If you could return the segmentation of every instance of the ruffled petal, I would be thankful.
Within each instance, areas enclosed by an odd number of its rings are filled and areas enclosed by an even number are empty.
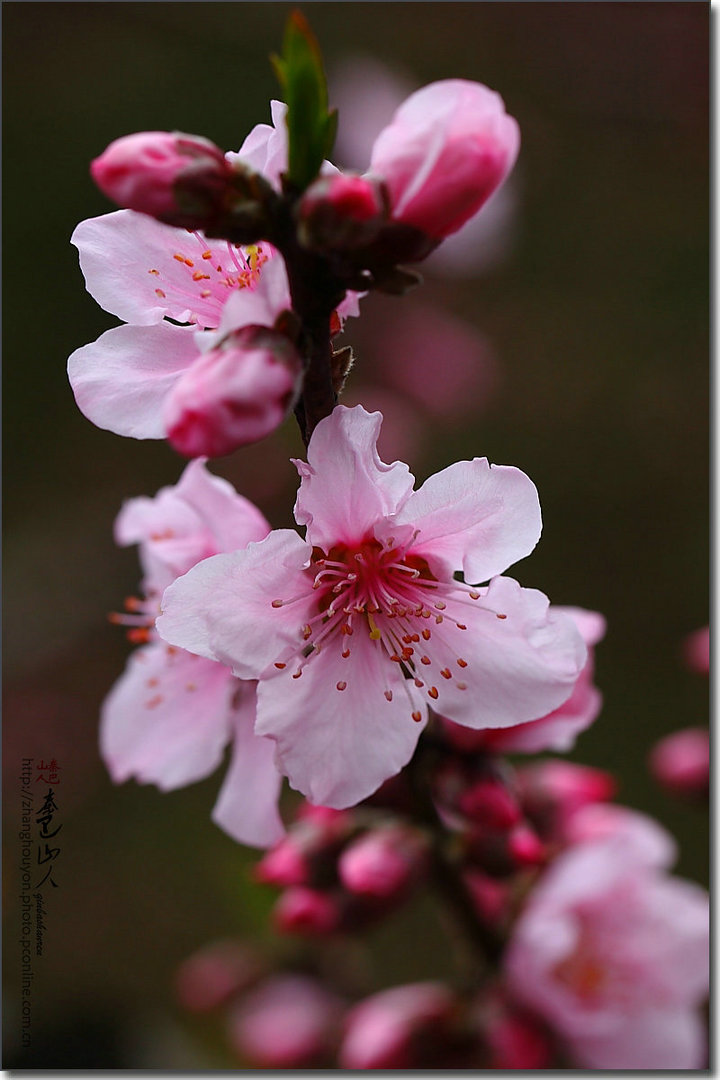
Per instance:
[[[189,463],[174,490],[179,500],[194,512],[214,538],[217,552],[229,552],[245,547],[248,543],[263,540],[270,531],[270,526],[263,514],[252,502],[236,492],[232,485],[224,479],[209,472],[205,465],[206,459],[200,458]]]
[[[284,661],[303,648],[303,626],[316,608],[312,577],[302,572],[309,560],[310,548],[293,530],[276,530],[260,543],[252,543],[243,551],[215,556],[198,564],[166,590],[162,603],[163,613],[155,625],[165,640],[199,655],[226,663],[241,679],[258,679],[271,664]],[[274,607],[273,600],[288,601]]]
[[[280,175],[287,170],[288,145],[285,118],[287,110],[286,104],[272,99],[271,104],[271,114],[273,125],[257,124],[248,135],[237,153],[229,153],[225,156],[232,162],[241,162],[263,175],[276,189],[280,191]]]
[[[417,492],[413,493],[398,513],[396,519],[399,524],[412,524],[419,531],[413,546],[413,553],[423,556],[435,573],[447,577],[461,569],[469,583],[483,582],[499,574],[532,551],[540,536],[542,525],[538,495],[534,484],[523,472],[513,467],[490,465],[484,457],[470,461],[458,462],[429,478]]]
[[[513,579],[501,577],[494,579],[477,600],[448,598],[443,626],[434,626],[425,648],[430,663],[417,669],[425,684],[424,693],[430,693],[432,708],[449,719],[472,728],[507,727],[544,716],[568,698],[587,657],[586,647],[572,619],[549,610],[549,600],[537,590],[523,589]],[[460,630],[454,620],[468,628]]]
[[[277,762],[292,784],[313,803],[340,809],[355,804],[375,791],[385,779],[398,773],[412,756],[426,715],[412,684],[404,679],[398,665],[391,662],[380,644],[361,634],[354,638],[350,658],[340,658],[340,647],[331,643],[309,659],[298,679],[291,668],[259,684],[256,733],[270,736],[277,741]],[[421,717],[421,723],[412,718],[413,710]]]
[[[120,326],[107,331],[94,342],[76,350],[68,359],[68,375],[78,406],[85,416],[100,428],[122,435],[138,438],[164,438],[163,404],[166,397],[198,355],[191,330],[166,323],[150,326]]]
[[[275,746],[272,740],[255,735],[253,728],[256,709],[256,688],[254,683],[237,682],[231,721],[233,733],[232,759],[212,815],[213,821],[239,843],[262,848],[271,846],[280,840],[285,831],[278,807],[282,778],[274,763]]]
[[[294,509],[297,523],[307,526],[308,541],[326,550],[338,544],[354,545],[366,538],[378,520],[396,513],[412,492],[413,478],[407,466],[399,461],[388,466],[380,460],[376,445],[382,421],[381,413],[369,413],[360,405],[351,408],[337,406],[331,415],[319,423],[312,435],[308,449],[308,462],[295,461],[302,480]]]
[[[229,716],[234,680],[223,666],[155,642],[133,653],[123,674],[117,681],[104,702],[101,715],[100,746],[102,756],[114,781],[118,784],[133,776],[141,783],[153,783],[163,790],[171,790],[204,778],[218,766],[230,734]]]

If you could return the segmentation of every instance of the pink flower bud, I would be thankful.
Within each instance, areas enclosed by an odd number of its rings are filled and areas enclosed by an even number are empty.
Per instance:
[[[300,358],[290,341],[283,335],[267,328],[247,326],[232,333],[220,344],[191,365],[174,386],[165,403],[165,421],[168,440],[181,453],[189,457],[225,455],[240,447],[264,438],[282,422],[296,399],[300,387],[302,368]]]
[[[495,1019],[488,1027],[486,1034],[490,1057],[487,1068],[491,1070],[524,1070],[547,1069],[553,1064],[553,1048],[548,1036],[538,1023],[525,1014],[506,1012]]]
[[[508,837],[508,849],[512,859],[521,866],[537,866],[544,862],[547,854],[545,846],[535,832],[525,823],[519,823],[510,833]]]
[[[686,664],[689,669],[699,674],[708,674],[710,665],[710,631],[708,625],[695,631],[688,635],[683,642],[683,657]]]
[[[459,797],[458,806],[462,813],[473,821],[491,828],[504,830],[510,828],[521,820],[520,808],[514,796],[501,781],[493,779],[480,779],[469,786]]]
[[[380,183],[372,178],[338,173],[319,178],[306,191],[299,205],[300,235],[303,242],[309,247],[349,249],[366,244],[373,239],[387,215],[386,202]]]
[[[342,854],[338,864],[338,871],[342,883],[348,891],[360,896],[389,900],[401,897],[421,875],[426,863],[427,845],[423,836],[414,830],[403,827],[387,827],[370,831],[348,846]]]
[[[374,995],[353,1008],[346,1018],[346,1031],[339,1055],[339,1068],[348,1070],[371,1069],[403,1069],[447,1064],[447,1059],[443,1060],[443,1053],[456,1011],[456,1001],[449,989],[442,984],[429,982],[396,987]]]
[[[234,1049],[255,1067],[279,1069],[300,1068],[312,1065],[325,1058],[331,1048],[342,1011],[342,1002],[313,978],[290,974],[271,977],[241,1001],[229,1017],[229,1036]]]
[[[556,759],[537,762],[517,770],[517,779],[523,807],[544,838],[563,839],[566,824],[577,810],[586,805],[611,799],[616,792],[616,782],[610,774],[594,768]]]
[[[650,756],[650,769],[656,780],[671,793],[691,797],[706,796],[709,788],[709,760],[710,756],[709,733],[706,729],[696,728],[687,728],[673,733],[660,740],[653,749]]]
[[[222,151],[210,141],[202,137],[168,132],[143,132],[116,139],[91,165],[91,175],[102,192],[122,207],[145,213],[174,226],[196,228],[214,217],[224,200],[233,172]]]
[[[337,902],[329,893],[303,886],[295,886],[287,889],[279,899],[273,910],[273,919],[276,930],[281,933],[294,934],[305,936],[324,936],[332,933],[340,926],[341,916]]]
[[[516,121],[506,113],[500,96],[479,83],[455,79],[433,83],[410,95],[397,111],[391,123],[382,131],[374,144],[370,167],[373,174],[383,180],[389,189],[392,220],[418,228],[438,241],[457,230],[479,210],[510,172],[519,149],[519,130]]]
[[[480,871],[472,869],[466,872],[464,880],[478,915],[484,922],[495,925],[503,921],[508,912],[509,889],[506,884]]]
[[[307,883],[308,877],[308,868],[307,863],[300,849],[294,842],[292,837],[288,836],[263,856],[255,866],[253,872],[254,880],[267,884],[281,886],[302,885]]]
[[[189,1011],[199,1013],[209,1012],[220,1007],[232,996],[254,983],[263,973],[263,962],[248,948],[234,941],[220,941],[206,947],[187,958],[181,965],[176,974],[176,994],[181,1007]]]

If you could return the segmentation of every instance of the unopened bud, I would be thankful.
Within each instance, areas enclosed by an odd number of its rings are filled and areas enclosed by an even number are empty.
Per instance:
[[[225,455],[242,446],[258,441],[271,433],[284,419],[296,400],[302,377],[302,362],[293,345],[285,336],[267,328],[247,326],[228,335],[220,344],[191,365],[176,384],[166,400],[164,417],[168,441],[181,453],[189,457]]]
[[[273,910],[273,920],[276,930],[281,933],[294,934],[305,936],[324,936],[332,933],[339,928],[341,917],[339,906],[334,897],[326,892],[302,886],[295,886],[287,889],[280,897]]]
[[[701,728],[687,728],[673,733],[660,740],[652,750],[649,763],[651,772],[657,781],[670,793],[691,798],[702,798],[707,796],[709,788],[709,777],[710,755],[709,732]]]
[[[229,1016],[229,1038],[234,1049],[254,1066],[262,1068],[281,1069],[302,1068],[324,1061],[334,1041],[342,1010],[342,1001],[314,979],[299,975],[286,974],[269,978],[243,999]]]
[[[534,1019],[523,1013],[508,1011],[498,1016],[487,1026],[486,1037],[490,1056],[487,1066],[488,1070],[525,1070],[548,1069],[553,1063],[553,1047],[547,1034]]]
[[[206,947],[187,958],[181,965],[176,974],[176,995],[181,1006],[188,1011],[199,1013],[209,1012],[220,1007],[232,996],[252,985],[264,972],[264,962],[248,948],[235,941],[220,941]]]
[[[424,837],[415,830],[401,826],[375,829],[365,834],[348,846],[339,858],[338,869],[341,882],[348,891],[360,896],[389,900],[402,897],[421,876],[426,865],[427,845]]]
[[[548,759],[517,769],[517,779],[523,808],[544,839],[557,839],[562,836],[566,823],[577,810],[586,805],[611,799],[616,792],[616,782],[610,774],[594,768],[556,759]]]
[[[521,811],[516,799],[501,781],[493,779],[480,779],[466,788],[459,797],[458,806],[461,812],[475,823],[485,825],[489,828],[504,830],[510,828],[521,820]]]
[[[531,827],[523,822],[512,829],[508,837],[508,849],[511,857],[519,866],[535,866],[540,865],[545,861],[547,854],[545,846]]]
[[[116,139],[91,165],[91,175],[104,194],[123,207],[147,214],[176,227],[199,228],[216,217],[231,188],[234,170],[218,147],[206,138],[174,132],[143,132]]]
[[[386,200],[382,186],[378,181],[356,175],[338,173],[320,178],[311,184],[303,196],[298,208],[300,241],[306,246],[315,249],[325,249],[347,251],[364,246],[371,242],[387,217]]]
[[[281,886],[302,885],[307,883],[308,877],[308,867],[305,858],[291,836],[287,836],[263,856],[255,866],[253,870],[253,875],[256,881],[266,884]]]
[[[454,996],[444,984],[428,982],[396,987],[374,995],[355,1006],[346,1017],[346,1033],[339,1054],[340,1068],[350,1070],[375,1069],[405,1069],[448,1065],[448,1043],[452,1041],[453,1029],[457,1006]]]
[[[475,869],[466,872],[464,880],[477,913],[483,922],[493,925],[497,925],[503,921],[508,912],[508,904],[510,892],[506,884]]]

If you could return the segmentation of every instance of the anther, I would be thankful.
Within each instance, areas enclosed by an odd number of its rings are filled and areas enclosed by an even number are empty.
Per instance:
[[[343,691],[347,688],[347,683],[344,681],[339,681],[336,685],[336,689],[339,691]]]
[[[429,696],[434,699],[437,699],[439,695],[436,687],[433,686],[429,688],[428,693]]]
[[[350,655],[350,649],[347,648],[343,650],[341,654],[342,658],[348,658]]]
[[[275,662],[274,666],[278,669],[281,670],[285,669],[286,665],[286,663],[280,662]]]
[[[271,606],[274,608],[278,608],[282,607],[284,603],[282,599],[275,599],[274,601],[273,599]]]
[[[202,257],[205,261],[212,258],[212,252],[211,250],[207,250],[202,253]]]
[[[499,619],[503,620],[507,618],[507,615],[505,614],[501,614],[497,613],[496,616]]]
[[[185,686],[186,691],[194,692],[197,688],[197,685],[191,682],[188,682]]]
[[[149,268],[148,273],[157,276],[159,276],[160,272],[156,269],[150,269]]]
[[[176,252],[173,256],[174,259],[180,262],[185,263],[185,256],[181,254],[177,253]]]
[[[424,628],[421,633],[424,640],[430,640],[431,636],[431,632],[428,628]]]
[[[302,673],[302,669],[300,669],[292,675],[293,679],[297,679],[301,677]]]
[[[421,663],[425,665],[430,665],[431,661],[430,658],[425,655],[424,655],[419,659],[421,659]]]
[[[466,690],[467,688],[467,683],[458,681],[456,684],[457,689],[462,690]]]
[[[385,697],[388,702],[391,702],[393,697],[393,693],[391,690],[387,690],[383,693]]]
[[[163,290],[159,288],[155,290],[155,293],[159,298],[164,299],[166,298],[166,294]]]
[[[471,599],[476,600],[480,598],[480,593],[474,590],[469,592],[469,595]]]
[[[418,723],[422,721],[422,716],[421,712],[417,711],[415,711],[411,714],[413,720]]]
[[[456,624],[457,628],[461,630],[467,630],[467,626],[465,624],[457,623]]]
[[[448,680],[452,678],[452,674],[450,670],[447,668],[443,669],[442,669],[440,673],[442,677]]]
[[[434,603],[434,605],[436,609],[441,610],[441,611],[446,609],[446,603],[440,600]]]
[[[435,621],[437,625],[441,624],[444,620],[444,616],[440,615],[435,615]]]
[[[420,689],[424,687],[425,684],[418,678],[415,678],[414,681],[415,686]]]
[[[462,658],[457,658],[457,664],[462,668],[468,667],[467,662],[467,661]]]

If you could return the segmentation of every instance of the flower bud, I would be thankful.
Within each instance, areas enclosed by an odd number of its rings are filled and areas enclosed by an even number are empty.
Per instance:
[[[673,733],[660,740],[652,750],[649,761],[650,769],[656,780],[670,793],[691,798],[707,796],[709,788],[709,776],[710,756],[709,733],[705,728],[686,728]]]
[[[463,814],[475,823],[484,825],[489,828],[504,830],[516,825],[521,819],[521,811],[516,799],[504,784],[500,780],[483,778],[474,782],[463,791],[458,800],[458,807]]]
[[[166,399],[164,416],[168,441],[181,453],[189,457],[225,455],[242,446],[258,441],[272,432],[283,420],[293,405],[300,388],[302,369],[300,357],[291,343],[284,335],[263,327],[247,326],[230,334],[215,348],[206,353],[184,372]]]
[[[341,913],[337,902],[329,893],[303,886],[295,886],[287,889],[280,897],[273,910],[273,921],[277,932],[307,936],[324,936],[332,933],[339,927],[341,920]]]
[[[302,852],[291,836],[287,836],[263,856],[255,866],[253,870],[253,875],[256,881],[266,884],[276,885],[281,887],[306,884],[308,879],[308,866]]]
[[[510,891],[506,884],[478,870],[472,869],[465,873],[464,880],[477,914],[482,921],[493,926],[502,923],[509,910],[509,903]]]
[[[426,865],[427,843],[421,834],[410,828],[400,826],[375,829],[366,833],[347,847],[339,859],[338,870],[341,882],[348,891],[359,896],[390,900],[402,897],[421,876]]]
[[[203,948],[186,959],[176,973],[176,995],[181,1006],[190,1012],[201,1013],[209,1012],[220,1007],[232,996],[253,984],[263,973],[264,963],[252,950],[234,941],[219,941]]]
[[[512,829],[508,837],[508,850],[511,857],[519,866],[537,866],[544,862],[547,854],[545,846],[531,827],[522,821]]]
[[[577,810],[586,805],[611,799],[616,792],[616,782],[610,774],[594,768],[556,759],[548,759],[517,769],[517,779],[523,808],[544,839],[563,839],[566,824]]]
[[[392,220],[421,229],[429,237],[440,240],[456,231],[477,212],[510,172],[519,149],[519,130],[516,121],[506,113],[501,97],[481,84],[458,79],[433,83],[410,95],[397,111],[391,123],[380,134],[373,147],[370,166],[372,174],[382,179],[389,190]]]
[[[396,987],[371,996],[354,1007],[346,1017],[346,1031],[339,1055],[339,1068],[349,1070],[422,1068],[447,1065],[446,1047],[450,1040],[457,1007],[455,999],[449,989],[440,983],[427,982]]]
[[[488,1025],[486,1036],[490,1057],[487,1067],[490,1070],[526,1070],[547,1069],[553,1065],[553,1047],[547,1034],[534,1019],[525,1013],[507,1011],[497,1017]]]
[[[350,250],[367,244],[374,238],[383,222],[387,218],[386,201],[381,184],[374,179],[355,175],[338,173],[318,178],[307,190],[298,206],[300,239],[305,246],[316,249]]]
[[[269,978],[243,999],[229,1016],[229,1036],[234,1049],[255,1067],[277,1069],[303,1068],[326,1058],[331,1048],[342,1011],[342,1001],[315,980],[305,976],[286,974]]]
[[[710,665],[710,633],[709,626],[705,626],[689,634],[684,640],[682,649],[683,653],[683,658],[687,667],[692,671],[699,674],[708,674]]]
[[[116,139],[91,165],[91,175],[102,192],[122,207],[145,213],[173,226],[196,228],[213,219],[224,205],[232,183],[233,169],[219,148],[203,137],[167,132],[143,132]]]

